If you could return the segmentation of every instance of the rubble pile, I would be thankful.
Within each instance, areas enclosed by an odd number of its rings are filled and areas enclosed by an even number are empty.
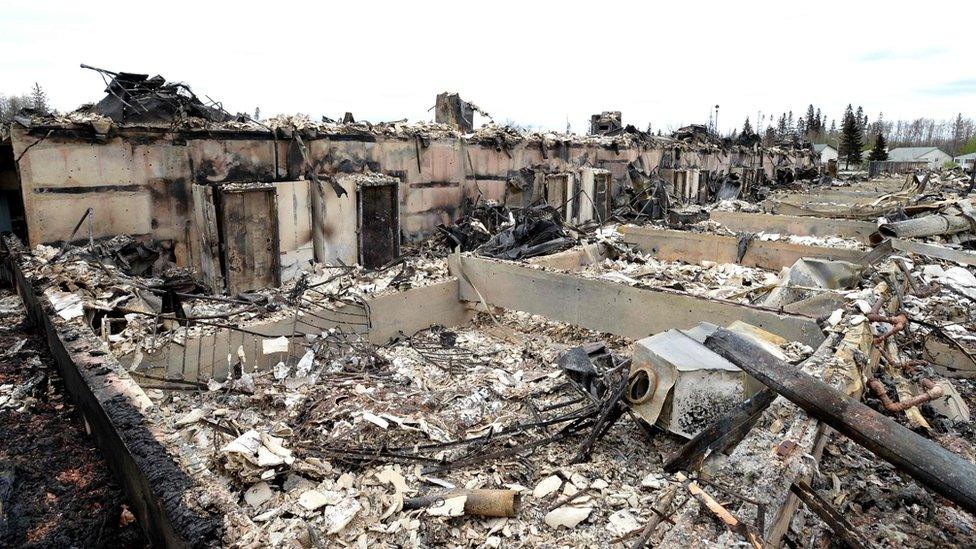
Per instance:
[[[596,420],[612,380],[592,396],[562,358],[574,348],[595,348],[589,342],[607,336],[511,311],[495,318],[485,314],[466,328],[436,328],[371,351],[376,357],[365,368],[308,354],[293,368],[284,366],[222,383],[210,382],[205,391],[150,391],[176,441],[204,450],[217,448],[210,461],[193,466],[219,471],[275,544],[294,539],[306,547],[330,540],[363,544],[375,541],[421,546],[458,542],[501,546],[518,541],[529,545],[607,543],[635,539],[658,514],[649,509],[667,500],[666,509],[689,509],[697,505],[695,492],[661,469],[663,459],[679,452],[683,439],[658,432],[651,438],[644,423],[614,423],[588,459],[574,464],[588,428],[566,429],[578,419]],[[945,299],[954,289],[965,292],[972,284],[969,270],[893,257],[866,273],[854,287],[841,292],[849,305],[824,321],[827,329],[840,335],[869,322],[876,341],[898,340],[898,359],[878,374],[885,384],[899,384],[902,362],[921,360],[925,325],[943,325],[963,346],[971,343],[976,330],[970,305],[948,310]],[[825,495],[875,542],[910,539],[913,519],[936,525],[941,540],[962,544],[976,536],[972,517],[955,513],[926,514],[917,508],[918,495],[903,498],[904,489],[891,486],[890,469],[860,453],[858,469],[842,464],[849,454],[837,450],[842,440],[827,446],[825,464],[833,473],[816,476],[811,486]],[[955,447],[971,448],[966,401],[975,388],[967,380],[939,381],[948,396],[920,407],[925,431]],[[905,311],[919,329],[892,331],[891,314],[876,316],[904,285]],[[704,475],[697,481],[708,491],[719,489],[748,498],[754,489],[733,477]],[[797,520],[807,535],[822,539],[828,530],[812,512],[801,509]],[[793,362],[805,361],[813,350],[784,341],[780,351]],[[866,518],[881,511],[905,515],[904,523],[879,527]],[[647,264],[609,261],[600,266],[606,273],[627,272]],[[613,337],[606,341],[612,352],[624,357],[632,342]],[[720,286],[723,266],[693,266]],[[935,374],[924,366],[903,381]],[[873,485],[872,496],[842,497]],[[869,396],[866,402],[887,414],[879,401]],[[737,535],[727,531],[718,538],[731,542]],[[910,414],[897,419],[910,426]]]
[[[479,255],[502,259],[524,259],[548,254],[571,247],[577,242],[573,231],[565,225],[559,212],[547,203],[527,208],[508,209],[491,201],[472,208],[471,212],[450,225],[441,225],[437,228],[445,238],[445,244],[448,249],[458,248],[461,252],[473,251]]]
[[[222,471],[232,492],[239,494],[274,544],[297,538],[306,545],[317,539],[361,543],[378,541],[416,546],[438,545],[449,541],[497,546],[515,542],[536,544],[572,540],[605,543],[636,528],[642,502],[652,498],[651,489],[665,485],[664,479],[639,474],[640,453],[619,454],[599,448],[589,463],[574,465],[562,457],[577,450],[580,428],[566,429],[596,412],[589,395],[575,388],[554,366],[561,351],[594,338],[594,333],[519,313],[505,313],[496,323],[485,315],[471,325],[456,331],[438,328],[375,350],[381,361],[364,370],[337,369],[335,363],[316,360],[308,370],[262,372],[249,377],[246,387],[237,380],[210,384],[206,392],[151,393],[176,441],[194,446],[214,462],[195,466]],[[482,497],[478,490],[496,490],[511,503],[488,513],[465,504],[465,499]],[[421,505],[413,500],[441,492],[450,494]],[[606,343],[623,352],[630,342],[617,338]],[[610,436],[633,436],[633,425]]]
[[[378,296],[436,283],[448,278],[447,261],[421,254],[406,256],[383,271],[369,271],[359,266],[343,267],[317,266],[317,270],[277,288],[269,288],[229,297],[214,297],[185,270],[158,259],[150,267],[144,257],[150,248],[127,237],[117,237],[93,246],[68,247],[63,251],[39,244],[29,257],[30,273],[45,287],[44,293],[55,305],[57,315],[66,320],[80,319],[108,342],[113,354],[133,359],[129,366],[139,368],[141,353],[157,351],[173,343],[180,345],[188,339],[212,332],[223,325],[244,328],[252,324],[293,317],[297,310],[333,309],[369,296]],[[140,272],[156,276],[137,276]],[[193,319],[207,319],[194,323]]]
[[[690,264],[678,261],[663,261],[634,250],[628,250],[628,254],[615,259],[607,258],[599,262],[590,264],[572,272],[584,277],[611,281],[637,287],[662,289],[710,298],[735,300],[749,304],[749,295],[755,293],[760,294],[776,286],[779,281],[777,273],[759,268],[748,267],[736,264],[704,261],[698,264]]]
[[[172,123],[189,119],[201,119],[215,123],[224,122],[235,118],[217,105],[208,105],[199,99],[186,84],[167,82],[163,77],[121,72],[117,73],[83,65],[82,67],[97,71],[106,81],[106,97],[90,107],[83,107],[78,114],[89,113],[110,119],[116,123]]]

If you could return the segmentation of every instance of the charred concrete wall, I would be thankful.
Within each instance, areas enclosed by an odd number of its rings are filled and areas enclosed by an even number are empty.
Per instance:
[[[122,127],[106,139],[82,130],[59,127],[33,127],[29,129],[15,126],[11,134],[14,153],[20,160],[18,165],[31,245],[65,240],[88,207],[94,208],[94,236],[147,235],[173,242],[177,263],[194,266],[199,262],[198,227],[194,226],[192,186],[239,182],[291,181],[302,178],[309,169],[296,141],[268,132],[214,131],[173,132],[165,129]],[[713,171],[727,171],[738,166],[762,168],[771,179],[777,167],[806,167],[814,162],[810,154],[744,150],[698,150],[683,144],[654,146],[638,145],[621,147],[579,142],[526,139],[507,147],[458,137],[430,138],[375,135],[321,135],[304,139],[310,162],[317,173],[334,176],[371,170],[399,178],[400,227],[407,241],[425,237],[439,224],[456,220],[463,197],[503,200],[511,182],[525,176],[525,169],[557,173],[588,166],[610,170],[614,196],[629,183],[628,166],[633,163],[648,174],[659,168],[696,168]]]

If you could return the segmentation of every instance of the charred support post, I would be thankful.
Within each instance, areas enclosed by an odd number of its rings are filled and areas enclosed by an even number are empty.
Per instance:
[[[708,347],[802,408],[813,417],[822,421],[910,475],[922,485],[946,497],[970,512],[976,512],[976,465],[948,451],[934,442],[919,435],[791,365],[773,357],[746,339],[724,329],[719,329],[705,341]]]

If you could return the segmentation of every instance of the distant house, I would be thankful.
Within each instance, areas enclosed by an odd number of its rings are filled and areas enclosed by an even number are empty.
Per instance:
[[[930,168],[938,168],[947,162],[952,160],[951,156],[936,147],[900,147],[888,151],[888,160],[896,162],[919,162],[923,161],[928,162]]]
[[[814,144],[813,147],[816,152],[820,155],[820,159],[823,164],[827,164],[829,160],[838,160],[838,151],[830,145],[826,144]]]
[[[968,154],[962,155],[954,157],[953,160],[957,165],[966,169],[972,169],[976,163],[976,153],[970,153]]]

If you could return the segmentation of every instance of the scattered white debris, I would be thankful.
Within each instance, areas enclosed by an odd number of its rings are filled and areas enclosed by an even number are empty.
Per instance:
[[[460,516],[464,514],[464,509],[467,499],[465,494],[446,498],[438,505],[427,508],[427,514],[434,516]]]
[[[563,483],[562,479],[556,475],[552,475],[539,482],[533,491],[533,497],[538,498],[543,498],[556,491]]]
[[[594,509],[591,507],[584,507],[562,506],[551,511],[545,516],[544,520],[549,527],[557,528],[559,527],[574,528],[581,522],[587,519]]]

